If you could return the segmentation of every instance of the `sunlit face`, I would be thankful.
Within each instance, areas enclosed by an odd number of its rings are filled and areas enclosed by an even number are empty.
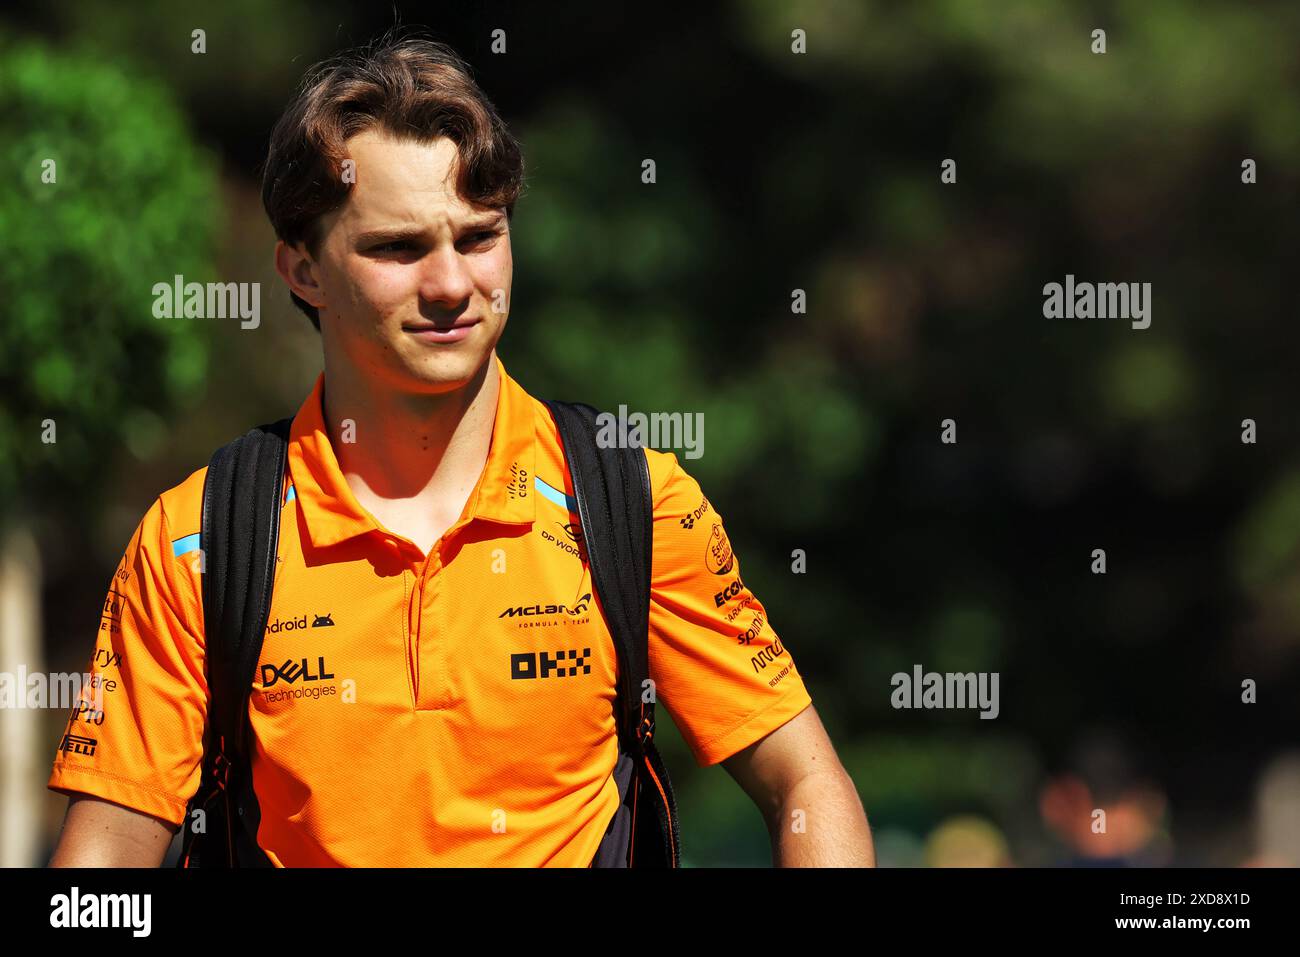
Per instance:
[[[362,376],[383,381],[395,389],[427,393],[447,392],[464,386],[483,365],[501,335],[508,316],[512,263],[509,227],[504,211],[475,208],[455,192],[455,172],[459,158],[455,143],[444,136],[428,143],[396,138],[383,131],[373,130],[354,135],[347,143],[347,155],[355,164],[355,183],[345,204],[321,219],[318,255],[311,272],[318,285],[320,323],[327,368],[348,363]]]

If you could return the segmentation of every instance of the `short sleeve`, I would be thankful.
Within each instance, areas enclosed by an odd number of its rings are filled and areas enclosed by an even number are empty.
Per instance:
[[[721,516],[673,454],[647,450],[654,492],[654,532],[650,616],[650,668],[658,696],[671,715],[700,766],[712,765],[727,759],[783,725],[812,704],[789,649],[776,632],[765,608],[742,579],[740,561],[731,546]]]
[[[202,646],[194,620],[200,609],[196,590],[198,556],[196,535],[174,541],[161,500],[156,500],[139,524],[107,590],[87,674],[83,676],[80,698],[60,739],[47,787],[58,792],[89,794],[180,825],[184,821],[187,803],[199,786],[207,706],[207,689]]]

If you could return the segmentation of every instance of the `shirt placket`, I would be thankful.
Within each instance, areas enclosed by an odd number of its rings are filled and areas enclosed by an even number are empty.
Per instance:
[[[437,710],[446,706],[447,688],[443,650],[440,643],[444,638],[437,621],[437,600],[443,579],[440,542],[432,548],[426,559],[415,567],[415,581],[410,601],[409,624],[413,647],[413,659],[416,663],[415,686],[416,710]]]

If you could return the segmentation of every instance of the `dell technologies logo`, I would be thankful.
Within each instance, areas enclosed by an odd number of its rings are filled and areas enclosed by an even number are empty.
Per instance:
[[[307,658],[303,658],[298,661],[288,660],[278,666],[272,663],[261,665],[262,682],[265,688],[271,687],[281,680],[293,685],[299,681],[310,682],[333,679],[335,674],[327,671],[323,657],[318,657],[314,674]]]

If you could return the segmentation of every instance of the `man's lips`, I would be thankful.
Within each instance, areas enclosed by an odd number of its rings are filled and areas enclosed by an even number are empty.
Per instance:
[[[432,323],[407,324],[402,327],[404,331],[426,341],[435,342],[451,342],[458,341],[466,337],[472,328],[479,324],[480,318],[458,320],[452,325],[441,325]]]

